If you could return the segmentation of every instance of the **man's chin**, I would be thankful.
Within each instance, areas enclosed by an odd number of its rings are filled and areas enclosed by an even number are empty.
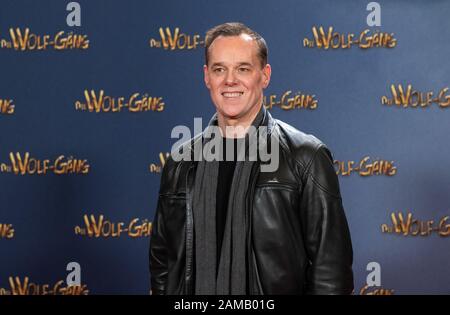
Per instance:
[[[242,112],[223,112],[222,114],[223,118],[230,120],[236,120],[242,117]]]
[[[228,105],[226,109],[222,108],[222,110],[220,111],[223,117],[229,119],[237,119],[241,117],[244,111],[244,108],[241,106],[235,105],[237,106],[230,106]]]

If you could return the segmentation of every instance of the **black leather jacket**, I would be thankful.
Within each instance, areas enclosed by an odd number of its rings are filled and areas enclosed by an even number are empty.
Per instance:
[[[353,278],[352,265],[353,255],[350,235],[342,203],[337,175],[333,166],[332,155],[325,145],[315,137],[304,133],[287,124],[275,119],[267,112],[264,122],[270,132],[277,133],[280,143],[279,168],[274,172],[254,172],[251,181],[249,204],[252,211],[251,235],[248,247],[251,251],[249,265],[250,275],[249,286],[250,294],[351,294],[353,289]],[[163,168],[157,208],[152,227],[150,246],[150,265],[152,294],[194,294],[195,265],[194,256],[192,202],[193,183],[196,165],[195,161],[186,161],[176,162],[170,157]],[[200,138],[194,137],[187,145],[191,145]]]

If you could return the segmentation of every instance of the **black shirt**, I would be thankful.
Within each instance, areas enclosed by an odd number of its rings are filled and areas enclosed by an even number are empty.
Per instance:
[[[216,201],[216,220],[217,252],[217,270],[219,263],[222,243],[227,214],[228,201],[235,168],[236,164],[237,139],[226,139],[226,141],[223,141],[223,161],[219,161],[219,171],[217,188]],[[226,143],[232,141],[234,142],[234,159],[231,161],[226,161]]]

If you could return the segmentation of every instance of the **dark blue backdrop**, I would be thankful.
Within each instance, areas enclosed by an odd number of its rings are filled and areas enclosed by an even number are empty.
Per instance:
[[[450,1],[381,1],[382,27],[367,27],[367,1],[255,1],[204,1],[136,1],[81,1],[82,27],[69,27],[66,23],[66,1],[2,0],[0,4],[0,39],[9,38],[10,27],[29,28],[35,34],[55,34],[60,30],[89,35],[89,50],[51,50],[18,52],[13,49],[0,49],[0,99],[14,99],[15,110],[12,115],[0,114],[0,163],[8,164],[10,152],[30,153],[35,158],[53,160],[61,154],[89,160],[89,174],[43,175],[16,175],[12,173],[0,173],[0,223],[14,225],[14,238],[0,238],[0,287],[8,288],[10,276],[26,277],[38,284],[53,283],[66,277],[66,264],[71,261],[78,262],[82,268],[81,279],[88,286],[90,294],[147,294],[149,290],[148,237],[92,238],[74,234],[74,226],[83,226],[83,214],[103,215],[112,222],[128,222],[134,218],[153,220],[161,174],[149,172],[150,163],[160,164],[159,152],[168,152],[176,139],[169,138],[174,125],[182,124],[193,128],[193,117],[209,118],[215,111],[203,82],[203,48],[172,51],[149,46],[150,38],[159,39],[159,27],[180,28],[181,33],[203,35],[208,28],[227,21],[241,21],[262,34],[269,46],[269,60],[273,70],[271,84],[265,93],[280,95],[289,90],[314,94],[319,102],[316,110],[271,108],[272,115],[307,133],[312,133],[328,145],[337,161],[358,161],[365,156],[393,161],[398,170],[396,175],[363,177],[356,174],[339,177],[344,205],[351,230],[354,250],[355,292],[365,285],[368,263],[374,261],[381,265],[381,285],[397,294],[418,293],[446,293],[450,291],[448,238],[433,233],[429,236],[406,236],[381,232],[381,224],[390,224],[391,212],[412,212],[415,219],[437,221],[449,214],[450,160],[448,110],[434,105],[427,108],[400,108],[381,105],[381,96],[390,96],[390,84],[412,84],[416,90],[437,92],[448,86],[450,77],[449,53]],[[366,28],[394,34],[398,45],[394,48],[320,50],[302,47],[303,37],[312,38],[312,26],[333,26],[337,32],[358,34]],[[99,91],[103,89],[107,95],[128,97],[137,92],[164,97],[164,111],[91,113],[75,110],[75,101],[84,101],[84,89]]]

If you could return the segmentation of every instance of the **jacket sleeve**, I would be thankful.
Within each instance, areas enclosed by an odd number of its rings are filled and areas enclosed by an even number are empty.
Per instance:
[[[151,280],[151,295],[162,295],[166,294],[167,279],[168,271],[168,256],[165,226],[165,214],[166,212],[164,198],[164,186],[170,178],[169,169],[172,169],[172,161],[170,156],[167,160],[162,172],[159,192],[156,212],[152,224],[149,254],[149,261]]]
[[[342,203],[338,179],[333,164],[332,156],[326,145],[320,144],[308,164],[302,177],[303,186],[301,200],[301,217],[305,247],[309,261],[309,265],[307,269],[307,275],[306,294],[351,294],[353,290],[353,273],[352,269],[353,253],[350,234]]]
[[[150,243],[149,261],[151,278],[151,295],[161,295],[165,294],[166,285],[168,270],[168,262],[164,224],[161,195],[160,197],[159,195],[157,208],[154,219],[152,223],[152,229]]]

